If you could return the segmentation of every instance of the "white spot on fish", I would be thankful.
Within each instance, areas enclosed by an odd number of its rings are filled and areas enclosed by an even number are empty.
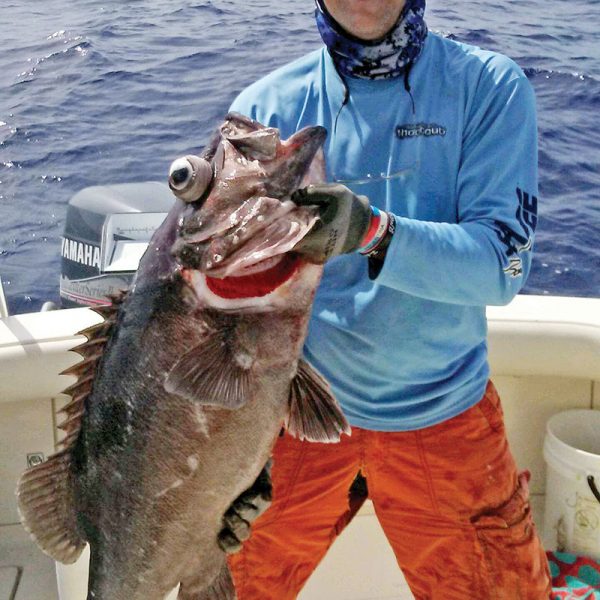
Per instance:
[[[155,498],[159,498],[165,495],[170,491],[175,489],[179,487],[183,484],[183,480],[179,479],[176,479],[171,485],[164,489],[159,492],[160,493],[155,494]]]
[[[212,261],[207,261],[206,266],[207,270],[208,269],[212,268],[213,264]]]
[[[214,254],[213,257],[213,261],[216,263],[220,262],[223,258],[222,256],[218,254]]]
[[[199,460],[198,456],[194,454],[187,457],[187,463],[192,473],[196,471],[198,468],[199,464]]]
[[[194,404],[194,414],[197,424],[197,429],[196,427],[197,432],[209,437],[209,434],[208,430],[207,421],[203,408],[195,403]]]
[[[238,235],[234,235],[232,239],[232,243],[235,245],[239,243],[239,237]]]
[[[258,222],[262,222],[264,221],[264,217],[263,215],[259,215],[258,217],[257,215],[257,220]]]
[[[245,352],[239,352],[235,354],[234,359],[237,365],[239,365],[242,369],[247,370],[251,368],[253,361],[253,357],[249,353]]]

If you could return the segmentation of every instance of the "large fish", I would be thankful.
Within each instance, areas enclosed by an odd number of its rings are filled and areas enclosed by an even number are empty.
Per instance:
[[[202,158],[191,156],[174,161],[169,182],[179,199],[152,239],[129,292],[98,311],[105,317],[104,323],[83,332],[89,340],[77,349],[85,359],[67,372],[79,378],[67,391],[73,398],[68,406],[64,447],[45,463],[27,470],[18,484],[18,503],[24,524],[44,551],[60,562],[74,562],[88,542],[91,550],[88,600],[161,600],[181,582],[179,598],[223,600],[236,597],[224,555],[216,540],[229,507],[257,478],[283,425],[302,440],[335,441],[350,429],[324,382],[300,356],[311,304],[323,267],[305,262],[292,250],[316,222],[316,208],[295,206],[288,196],[319,172],[320,149],[327,133],[320,127],[307,128],[281,142],[278,131],[230,113]]]

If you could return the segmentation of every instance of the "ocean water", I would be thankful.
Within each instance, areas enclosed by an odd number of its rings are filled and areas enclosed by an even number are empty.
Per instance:
[[[45,300],[58,300],[61,237],[68,199],[79,190],[90,185],[165,179],[170,162],[182,153],[199,151],[237,93],[245,86],[276,67],[317,47],[320,43],[312,15],[312,0],[243,0],[184,1],[180,0],[79,0],[72,2],[64,0],[2,0],[0,15],[0,275],[12,313],[36,311]],[[540,211],[534,265],[524,293],[600,297],[600,137],[597,124],[600,111],[600,2],[596,0],[506,0],[497,4],[479,0],[430,1],[426,12],[430,29],[459,40],[502,52],[516,60],[526,72],[537,93],[540,136]]]

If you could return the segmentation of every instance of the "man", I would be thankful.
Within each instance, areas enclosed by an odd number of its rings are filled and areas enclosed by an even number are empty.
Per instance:
[[[325,0],[316,0],[316,19],[325,47],[273,72],[241,93],[230,108],[281,130],[283,139],[306,125],[323,125],[330,131],[325,147],[328,183],[296,192],[294,201],[321,207],[321,223],[297,250],[310,259],[327,261],[304,350],[308,360],[328,379],[353,428],[352,435],[333,445],[302,443],[285,434],[274,448],[273,505],[252,527],[252,536],[230,560],[239,600],[294,599],[334,539],[349,520],[348,490],[359,472],[364,476],[378,517],[416,600],[539,600],[550,597],[550,583],[545,557],[530,515],[526,475],[518,473],[506,441],[500,400],[488,378],[485,306],[505,304],[520,290],[528,274],[537,207],[537,138],[534,94],[522,71],[508,58],[429,33],[423,20],[424,0]]]

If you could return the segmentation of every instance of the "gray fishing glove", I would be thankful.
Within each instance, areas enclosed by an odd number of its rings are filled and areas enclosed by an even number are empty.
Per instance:
[[[218,544],[223,551],[230,554],[238,552],[242,546],[242,542],[250,538],[251,528],[251,523],[257,519],[270,506],[272,498],[272,487],[270,475],[271,460],[265,466],[252,486],[235,499],[223,517],[223,528],[218,535]]]
[[[317,184],[298,190],[292,194],[291,199],[294,203],[300,206],[318,206],[320,219],[309,233],[293,250],[312,262],[323,263],[334,256],[359,250],[370,225],[372,212],[368,197],[354,194],[349,188],[340,184]]]

